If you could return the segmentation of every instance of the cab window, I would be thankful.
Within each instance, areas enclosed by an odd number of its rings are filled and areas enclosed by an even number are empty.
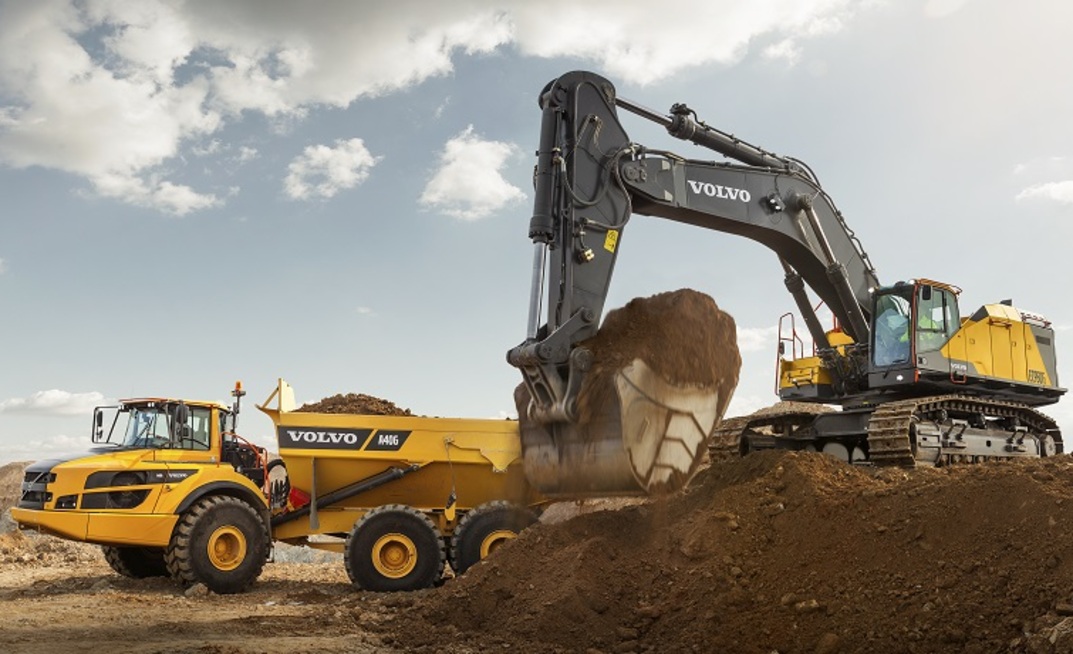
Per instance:
[[[180,427],[181,431],[177,445],[179,449],[208,450],[211,443],[211,409],[204,407],[190,407],[188,422]]]
[[[911,286],[906,289],[896,288],[876,296],[875,317],[875,328],[873,332],[873,346],[872,351],[874,366],[887,366],[908,362],[910,358],[910,344],[909,335],[911,304]]]
[[[941,348],[957,329],[960,323],[955,296],[948,290],[924,284],[918,287],[916,302],[916,344],[918,352],[933,351]]]

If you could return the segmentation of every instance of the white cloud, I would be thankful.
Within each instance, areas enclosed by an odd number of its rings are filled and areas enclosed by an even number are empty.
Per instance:
[[[365,146],[362,139],[354,138],[347,140],[337,140],[334,147],[319,145],[306,147],[301,155],[295,158],[288,166],[288,174],[285,179],[285,191],[291,199],[327,199],[346,189],[352,188],[366,180],[371,169],[381,159],[373,156]]]
[[[581,58],[623,82],[652,83],[689,67],[736,63],[757,39],[776,43],[766,53],[792,62],[801,57],[802,40],[837,31],[860,5],[848,0],[684,0],[675,10],[690,20],[668,20],[651,5],[610,0],[529,2],[470,0],[439,4],[416,0],[321,4],[245,1],[185,1],[56,0],[52,2],[4,2],[0,10],[0,163],[19,168],[38,166],[69,172],[87,179],[99,195],[180,215],[223,203],[216,194],[177,183],[167,166],[187,150],[208,157],[217,146],[212,138],[227,121],[241,121],[245,112],[261,112],[275,125],[301,119],[317,106],[345,107],[360,98],[387,94],[452,72],[455,56],[487,54],[507,45],[528,56]]]
[[[360,306],[356,308],[356,312],[360,315],[372,317],[377,317],[378,315],[372,308],[365,306]]]
[[[1030,200],[1039,199],[1055,201],[1060,203],[1069,204],[1073,204],[1073,180],[1067,180],[1065,181],[1041,183],[1030,186],[1024,189],[1016,195],[1016,200]]]
[[[7,271],[7,267],[6,263],[4,259],[0,258],[0,274],[2,274],[6,272]]]
[[[954,14],[968,4],[969,0],[926,0],[924,8],[924,12],[925,16],[936,19],[945,17]]]
[[[260,155],[256,148],[245,146],[241,146],[239,149],[239,153],[235,159],[240,163],[244,163],[255,159]]]
[[[44,438],[34,438],[30,440],[21,440],[14,442],[6,442],[0,452],[0,465],[16,461],[33,461],[56,456],[88,451],[91,446],[87,427],[87,433],[81,437],[59,434]]]
[[[778,332],[778,326],[773,326],[769,327],[759,327],[743,328],[739,327],[737,330],[737,339],[739,351],[744,352],[754,352],[767,350],[773,352],[777,346]]]
[[[674,20],[654,13],[651,4],[606,1],[525,3],[512,9],[517,45],[522,52],[543,57],[571,56],[597,62],[607,73],[618,79],[641,84],[652,83],[690,67],[712,64],[733,65],[744,57],[751,42],[764,36],[782,41],[776,50],[786,54],[796,52],[801,40],[838,31],[854,10],[854,4],[848,0],[777,0],[726,2],[699,1],[676,4],[676,15],[689,17],[685,20]]]
[[[65,416],[84,415],[90,412],[97,406],[109,403],[108,399],[99,392],[73,393],[56,389],[37,392],[26,398],[11,398],[0,402],[0,413],[29,413],[45,415]]]
[[[728,418],[749,415],[762,408],[768,407],[778,401],[778,398],[774,396],[766,399],[756,395],[752,395],[744,396],[739,394],[735,394],[730,403],[725,413],[724,417]]]
[[[501,170],[512,157],[520,154],[520,149],[513,144],[480,139],[470,124],[462,133],[447,142],[440,156],[440,165],[427,184],[419,200],[422,205],[439,210],[451,216],[468,221],[484,218],[510,204],[526,197],[522,191],[508,182],[502,175]]]

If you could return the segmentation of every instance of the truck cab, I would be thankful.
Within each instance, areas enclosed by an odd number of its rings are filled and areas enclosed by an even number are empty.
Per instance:
[[[118,572],[131,577],[171,576],[191,581],[201,580],[217,592],[236,592],[246,587],[259,572],[270,551],[270,513],[264,490],[265,452],[233,433],[236,410],[219,403],[158,398],[135,398],[94,410],[91,451],[81,454],[39,461],[26,468],[19,502],[10,515],[21,527],[102,546],[106,560]]]

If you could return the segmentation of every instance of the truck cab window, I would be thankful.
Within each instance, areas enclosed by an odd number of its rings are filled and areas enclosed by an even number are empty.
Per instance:
[[[177,444],[180,449],[209,450],[211,438],[211,409],[193,406],[190,410],[190,417],[188,423],[183,426],[183,436]]]

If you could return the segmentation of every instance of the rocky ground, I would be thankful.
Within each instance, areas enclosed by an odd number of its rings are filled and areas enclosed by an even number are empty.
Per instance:
[[[0,534],[0,652],[100,651],[105,647],[132,652],[484,652],[491,651],[619,653],[628,652],[1073,652],[1073,460],[1066,457],[1016,463],[905,471],[852,467],[817,454],[764,452],[713,464],[685,492],[660,501],[617,501],[552,507],[545,520],[461,577],[429,591],[384,596],[353,590],[337,558],[324,563],[271,562],[251,593],[220,597],[195,589],[189,594],[165,580],[129,580],[111,573],[95,548],[26,533]],[[19,478],[3,468],[0,479]]]

